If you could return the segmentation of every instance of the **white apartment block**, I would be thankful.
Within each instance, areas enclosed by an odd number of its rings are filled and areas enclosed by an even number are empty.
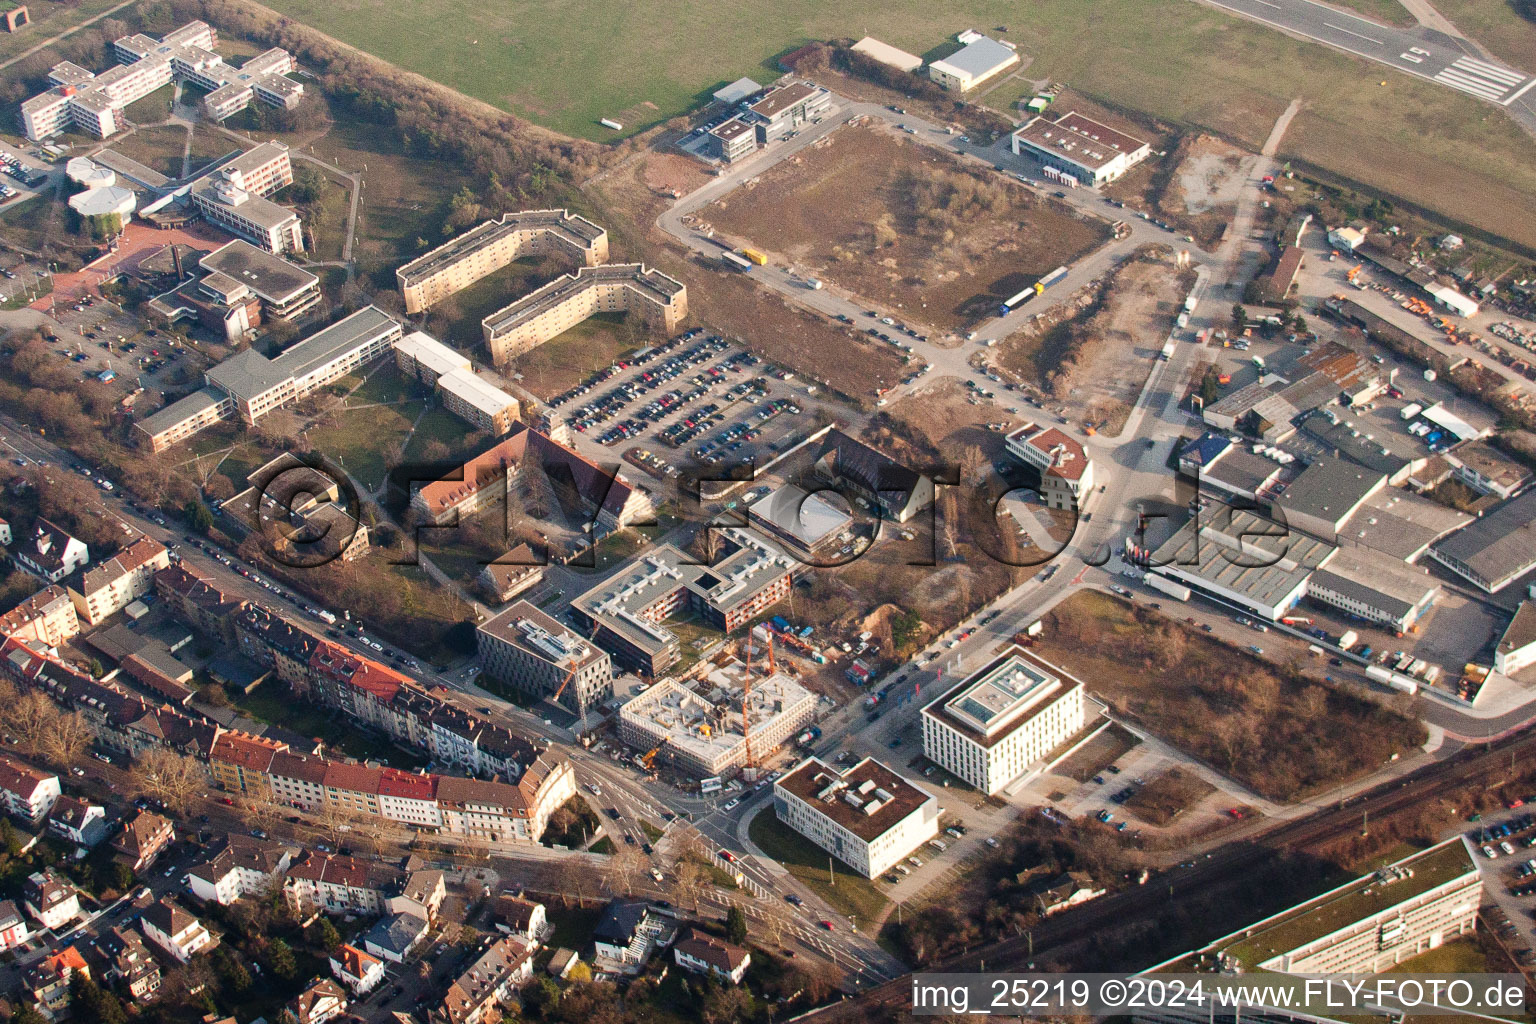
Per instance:
[[[519,404],[515,398],[479,377],[468,358],[422,332],[416,331],[400,339],[394,346],[397,365],[405,372],[434,388],[442,399],[444,407],[477,428],[496,435],[506,434],[518,420]]]
[[[164,545],[146,536],[141,536],[109,559],[81,569],[66,585],[80,619],[93,627],[152,590],[154,573],[169,566],[169,553]]]
[[[265,251],[274,254],[305,251],[300,220],[294,211],[263,198],[293,182],[288,146],[270,140],[217,167],[190,184],[189,194],[195,208],[209,221],[251,242]]]
[[[11,638],[38,643],[48,647],[57,647],[81,632],[77,610],[66,589],[58,586],[48,586],[0,617],[0,637]]]
[[[1084,724],[1084,688],[1081,682],[1019,647],[1013,645],[922,709],[924,753],[929,759],[988,796],[997,792],[1080,731]]]
[[[574,275],[567,274],[482,319],[482,331],[493,361],[499,365],[553,338],[595,314],[605,312],[625,312],[666,332],[673,332],[687,315],[687,290],[682,283],[660,271],[637,264],[610,264],[580,268]]]
[[[38,769],[7,755],[0,755],[0,799],[5,813],[35,826],[42,822],[61,795],[59,776]]]
[[[397,269],[397,280],[409,314],[420,313],[443,299],[525,256],[557,254],[583,266],[595,266],[607,262],[609,250],[606,230],[583,218],[560,209],[524,211],[506,214],[498,220],[485,222]]]
[[[774,783],[775,813],[780,820],[867,878],[879,877],[907,857],[913,850],[937,834],[940,810],[937,799],[871,757],[844,771],[811,757]]]
[[[248,106],[253,97],[274,106],[293,108],[305,90],[301,83],[285,77],[296,65],[290,53],[275,48],[250,59],[239,68],[229,67],[215,50],[218,35],[205,22],[193,21],[157,40],[142,33],[121,38],[114,42],[114,54],[121,64],[98,75],[68,61],[56,65],[49,74],[53,88],[21,104],[22,125],[28,138],[38,142],[74,126],[103,139],[126,127],[121,111],[128,105],[178,78],[210,91],[204,101],[204,110],[220,120]]]
[[[294,848],[231,833],[211,856],[188,870],[187,887],[199,900],[227,906],[242,898],[266,895],[291,864]]]

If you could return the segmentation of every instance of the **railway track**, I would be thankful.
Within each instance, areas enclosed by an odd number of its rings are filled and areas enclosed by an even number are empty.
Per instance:
[[[1209,890],[1239,883],[1256,867],[1285,852],[1302,852],[1358,832],[1366,815],[1381,818],[1465,787],[1468,779],[1511,758],[1519,760],[1536,752],[1536,732],[1526,730],[1504,741],[1501,746],[1460,753],[1426,767],[1397,782],[1388,783],[1306,817],[1285,822],[1249,840],[1210,855],[1189,868],[1157,878],[1148,884],[1107,896],[1040,923],[1029,935],[1006,938],[950,957],[925,968],[925,972],[1020,972],[1054,948],[1092,934],[1098,928],[1123,924],[1169,903],[1178,891]],[[906,1009],[910,1004],[911,974],[907,974],[839,1003],[802,1015],[801,1020],[813,1020],[820,1024],[865,1018],[876,1009]]]

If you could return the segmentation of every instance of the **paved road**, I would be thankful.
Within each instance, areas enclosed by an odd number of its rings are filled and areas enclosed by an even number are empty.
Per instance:
[[[1486,57],[1468,41],[1420,24],[1407,29],[1384,25],[1312,0],[1199,0],[1201,2],[1312,41],[1389,66],[1398,71],[1457,90],[1506,109],[1527,132],[1536,135],[1536,78]]]

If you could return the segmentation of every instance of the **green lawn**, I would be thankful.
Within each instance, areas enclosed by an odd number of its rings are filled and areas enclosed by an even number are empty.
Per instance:
[[[1484,45],[1495,55],[1530,73],[1536,73],[1536,11],[1522,17],[1512,0],[1435,0],[1434,7],[1467,36]]]
[[[589,852],[610,855],[616,852],[616,846],[610,837],[604,836],[594,843],[589,848]]]
[[[1447,974],[1462,974],[1487,973],[1489,969],[1486,955],[1471,938],[1451,942],[1387,969],[1387,973]]]
[[[829,874],[829,854],[778,821],[770,808],[757,813],[749,827],[749,835],[754,843],[835,909],[846,915],[853,915],[862,926],[871,922],[883,911],[888,901],[875,882],[853,873],[852,869],[840,863],[835,864],[835,877]]]
[[[308,438],[317,450],[337,460],[353,476],[370,488],[376,488],[384,482],[389,457],[401,450],[413,422],[424,407],[421,401],[408,401],[403,403],[365,405],[361,407],[350,407],[333,414],[334,423],[309,430]],[[355,398],[348,401],[351,406],[357,405]]]
[[[316,0],[275,0],[276,9],[397,64],[564,133],[605,141],[617,136],[596,121],[615,118],[630,132],[656,125],[697,105],[721,84],[746,74],[765,82],[777,76],[776,56],[809,40],[870,35],[919,54],[944,42],[959,26],[1008,27],[1005,37],[1034,59],[1028,76],[1059,81],[1098,101],[1229,134],[1256,149],[1291,98],[1302,97],[1310,115],[1339,132],[1315,129],[1288,140],[1284,150],[1342,175],[1373,182],[1373,170],[1391,170],[1382,183],[1414,201],[1536,245],[1536,219],[1529,217],[1529,196],[1536,192],[1536,142],[1522,134],[1503,113],[1461,93],[1305,42],[1186,0],[1038,0],[1024,8],[1010,0],[974,0],[940,9],[917,0],[853,0],[840,4],[795,0],[755,8],[750,18],[723,17],[719,7],[690,0],[660,0],[646,5],[577,4],[572,0],[534,0],[512,7],[461,0],[403,7],[372,0],[342,5]],[[1503,0],[1460,0],[1489,12]]]
[[[124,113],[129,121],[136,124],[149,124],[165,120],[171,113],[174,85],[168,84],[130,104],[125,108]]]
[[[484,449],[489,438],[486,433],[477,430],[465,421],[440,405],[433,405],[420,419],[405,448],[404,461],[409,464],[425,461],[425,449],[434,441],[440,441],[449,448],[450,458],[464,460]]]

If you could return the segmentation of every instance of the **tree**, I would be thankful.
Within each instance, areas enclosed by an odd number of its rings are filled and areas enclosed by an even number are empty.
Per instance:
[[[341,944],[341,938],[337,930],[328,918],[320,917],[309,930],[310,941],[327,953],[332,952]]]
[[[733,902],[727,909],[725,924],[727,938],[733,943],[740,945],[745,941],[748,929],[747,919],[740,907]]]
[[[141,792],[177,814],[184,812],[192,799],[207,782],[207,773],[199,761],[165,748],[153,748],[144,752],[136,762],[135,780]]]
[[[59,714],[53,727],[44,738],[44,755],[55,764],[68,765],[79,759],[93,738],[93,731],[81,711],[74,711],[67,714]]]
[[[609,859],[606,871],[608,886],[616,894],[629,892],[636,876],[644,867],[646,859],[636,848],[626,845],[618,849]]]
[[[204,535],[208,534],[213,525],[213,517],[210,511],[204,503],[198,500],[188,500],[183,507],[183,514],[195,532]]]
[[[1234,303],[1231,315],[1233,326],[1240,331],[1247,325],[1247,316],[1246,311],[1241,303]]]
[[[698,909],[700,897],[705,890],[707,876],[703,867],[696,860],[686,860],[678,863],[674,873],[675,881],[674,887],[679,899],[689,900],[694,911]]]
[[[472,948],[478,943],[481,937],[479,931],[470,926],[466,925],[460,929],[457,941],[458,945],[467,948]]]
[[[1298,314],[1293,318],[1293,325],[1295,330],[1298,335],[1305,335],[1309,333],[1309,329],[1307,323],[1303,317]]]
[[[59,710],[47,696],[35,691],[26,691],[0,709],[0,719],[17,738],[24,751],[34,758],[40,754],[55,723],[60,716]]]
[[[272,941],[267,950],[266,959],[267,968],[276,976],[285,980],[290,980],[296,972],[297,964],[291,947],[283,939],[279,938]]]
[[[48,1020],[40,1012],[37,1008],[29,1004],[24,1004],[15,1010],[10,1019],[10,1024],[49,1024]]]
[[[585,961],[577,960],[571,966],[567,974],[567,979],[574,983],[590,982],[592,978],[591,968]]]

